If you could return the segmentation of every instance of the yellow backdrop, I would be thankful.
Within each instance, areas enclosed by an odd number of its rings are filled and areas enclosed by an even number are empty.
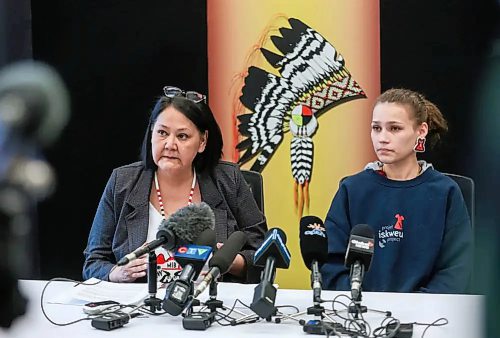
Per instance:
[[[343,103],[322,114],[318,119],[319,128],[313,137],[314,147],[314,164],[309,188],[310,198],[310,209],[303,212],[324,219],[341,178],[361,170],[366,163],[374,159],[370,139],[370,122],[373,103],[380,91],[379,26],[379,1],[353,0],[311,0],[307,1],[275,0],[255,1],[211,0],[207,2],[208,20],[209,102],[222,129],[224,140],[224,158],[236,162],[240,155],[235,149],[235,145],[243,139],[237,132],[238,97],[242,81],[250,64],[279,76],[276,69],[272,68],[257,48],[264,47],[278,53],[269,39],[269,35],[281,35],[276,28],[287,27],[286,18],[297,18],[318,32],[335,47],[345,60],[345,65],[352,77],[363,90],[367,97]],[[286,288],[309,288],[309,272],[302,261],[298,237],[300,220],[294,205],[293,193],[294,181],[291,173],[290,154],[291,133],[287,131],[281,144],[262,172],[264,179],[265,213],[270,227],[281,227],[287,234],[288,240],[287,245],[292,255],[292,261],[289,270],[278,270],[276,282]],[[248,169],[255,160],[241,166]],[[240,106],[244,113],[250,113],[244,107]]]

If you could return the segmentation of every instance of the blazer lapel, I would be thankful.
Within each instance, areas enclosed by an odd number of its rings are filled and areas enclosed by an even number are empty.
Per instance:
[[[126,202],[129,206],[129,212],[124,217],[127,225],[129,248],[129,252],[131,252],[146,242],[147,236],[149,217],[149,199],[151,186],[152,182],[153,172],[152,170],[143,170],[134,188],[127,198]]]
[[[207,174],[197,174],[197,178],[199,182],[200,191],[201,195],[201,200],[208,204],[214,212],[215,218],[215,226],[216,238],[217,242],[223,242],[227,239],[228,235],[227,230],[227,211],[224,207],[224,197],[220,193],[215,182],[213,180],[211,176]]]

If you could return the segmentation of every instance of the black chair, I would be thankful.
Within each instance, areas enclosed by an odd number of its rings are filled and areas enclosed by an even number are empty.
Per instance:
[[[469,214],[471,225],[474,233],[475,221],[475,186],[474,182],[471,178],[464,176],[455,174],[445,173],[443,174],[447,176],[452,179],[456,182],[460,189]],[[468,287],[467,285],[466,293],[470,293],[473,291],[473,287],[474,283],[472,275],[471,276]],[[476,270],[476,266],[472,269]]]
[[[472,228],[474,229],[475,223],[475,186],[474,181],[470,178],[465,176],[454,174],[446,173],[442,173],[452,179],[456,182],[460,189],[464,199],[469,215]],[[339,187],[342,182],[349,176],[344,176],[339,182]]]
[[[475,186],[474,182],[472,178],[455,174],[445,173],[443,174],[447,176],[454,180],[460,188],[469,214],[472,227],[474,230],[475,222]]]
[[[258,206],[262,213],[264,213],[264,203],[263,182],[263,178],[261,173],[255,171],[247,170],[241,170],[243,176],[251,191]]]

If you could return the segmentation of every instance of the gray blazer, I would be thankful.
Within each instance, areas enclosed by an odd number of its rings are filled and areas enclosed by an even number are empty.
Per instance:
[[[84,252],[85,260],[83,268],[83,279],[94,277],[108,281],[110,271],[117,261],[146,242],[149,217],[149,201],[154,171],[145,169],[140,161],[113,170],[99,204],[90,232],[87,246]],[[233,281],[255,283],[259,281],[261,269],[254,266],[253,261],[254,252],[262,243],[267,227],[265,217],[260,211],[237,165],[222,161],[215,167],[213,176],[207,173],[197,174],[201,195],[201,199],[211,207],[215,215],[216,242],[224,242],[232,232],[241,230],[249,237],[246,245],[241,252],[247,262],[247,274],[245,279],[238,279],[233,276],[225,276],[225,281]]]

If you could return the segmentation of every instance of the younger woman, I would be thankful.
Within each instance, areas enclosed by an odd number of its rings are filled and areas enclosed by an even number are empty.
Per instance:
[[[321,267],[326,288],[337,290],[350,290],[349,270],[343,265],[351,229],[358,224],[369,224],[374,230],[374,253],[370,269],[365,275],[362,288],[367,291],[457,293],[465,293],[471,274],[472,231],[469,216],[460,189],[454,181],[433,168],[431,164],[417,160],[417,153],[422,152],[439,140],[442,133],[447,132],[447,124],[438,108],[418,93],[404,89],[392,89],[385,92],[377,99],[373,112],[371,135],[373,146],[379,161],[368,164],[363,171],[344,180],[333,200],[325,221],[329,242],[329,260]]]

